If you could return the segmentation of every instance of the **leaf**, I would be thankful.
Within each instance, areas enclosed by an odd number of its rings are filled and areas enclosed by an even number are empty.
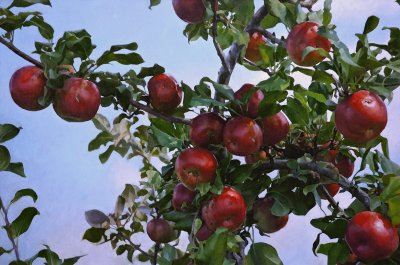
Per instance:
[[[371,32],[375,29],[376,29],[379,23],[380,19],[378,17],[374,16],[370,16],[367,20],[364,27],[363,34],[367,34]]]
[[[85,218],[88,224],[93,227],[96,228],[107,228],[109,225],[110,221],[109,217],[102,212],[98,210],[94,209],[95,210],[90,210],[85,212]]]
[[[325,0],[324,4],[323,17],[323,23],[321,23],[325,26],[329,25],[329,22],[330,24],[332,18],[331,9],[332,0]]]
[[[103,145],[105,146],[108,143],[113,141],[114,140],[113,136],[110,132],[106,131],[102,131],[89,143],[88,147],[88,151],[92,151],[98,149]]]
[[[10,154],[8,150],[5,146],[1,145],[0,146],[0,171],[3,171],[7,169],[10,163],[11,158]]]
[[[400,176],[396,176],[388,175],[383,178],[383,182],[384,188],[383,192],[380,194],[380,198],[381,198],[383,202],[385,202],[395,197],[398,197],[400,194]]]
[[[31,197],[35,203],[37,201],[38,197],[35,191],[31,189],[21,189],[15,193],[14,197],[11,201],[10,203],[12,204],[16,202],[23,197]]]
[[[100,241],[104,235],[106,229],[102,228],[97,228],[93,227],[87,230],[86,230],[83,236],[84,241],[85,240],[88,240],[89,242],[96,243],[100,242]]]
[[[199,264],[216,265],[222,265],[224,262],[227,249],[228,230],[224,228],[218,228],[209,239],[205,242],[204,248],[200,249],[198,254],[197,259],[203,263]]]
[[[272,15],[279,18],[284,25],[291,27],[292,25],[288,22],[290,21],[286,18],[287,14],[287,9],[284,4],[277,0],[264,0],[264,4],[268,7],[268,9]]]
[[[151,9],[151,7],[158,5],[161,3],[161,0],[150,0],[150,4],[149,9]]]
[[[157,64],[155,64],[151,67],[142,67],[141,70],[137,76],[139,78],[144,78],[149,76],[153,76],[164,73],[165,72],[165,68]]]
[[[24,172],[24,168],[22,163],[10,163],[7,168],[6,171],[8,171],[16,174],[22,177],[26,177],[25,173]]]
[[[13,7],[27,7],[36,4],[41,4],[51,6],[51,4],[50,0],[14,0],[8,8],[9,9]]]
[[[256,243],[251,245],[250,249],[247,256],[246,257],[246,264],[251,265],[257,265],[261,264],[266,265],[283,265],[283,263],[279,257],[277,252],[275,248],[272,246],[268,244],[264,243]]]
[[[10,227],[13,238],[19,237],[21,235],[27,231],[30,226],[32,221],[35,216],[40,214],[36,208],[33,207],[29,207],[24,209],[16,219],[11,223]]]
[[[21,128],[19,128],[11,124],[1,124],[0,127],[0,143],[2,143],[14,138],[15,137],[17,136]]]
[[[34,26],[38,28],[39,32],[45,39],[49,40],[53,39],[54,31],[54,29],[49,24],[45,22],[42,16],[34,16],[34,17],[24,23],[24,26]]]
[[[135,65],[140,64],[144,62],[143,58],[137,53],[136,52],[132,52],[124,54],[115,52],[125,49],[132,51],[136,50],[138,46],[137,43],[133,42],[128,44],[122,45],[115,45],[110,48],[110,50],[105,52],[97,59],[96,64],[99,66],[105,64],[107,64],[113,61],[115,61],[121,64],[128,65]]]

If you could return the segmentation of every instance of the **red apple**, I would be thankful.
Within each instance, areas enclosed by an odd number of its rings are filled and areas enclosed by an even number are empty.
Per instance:
[[[43,106],[38,103],[39,98],[43,96],[46,83],[46,79],[44,75],[43,70],[35,66],[26,66],[17,70],[12,76],[10,80],[9,87],[12,98],[17,105],[25,110],[36,111],[46,108],[48,106]]]
[[[196,234],[196,238],[200,241],[204,241],[208,239],[214,232],[214,230],[212,230],[208,229],[206,225],[204,223]]]
[[[183,184],[189,189],[194,190],[198,183],[209,183],[214,181],[217,167],[217,161],[215,157],[211,152],[204,148],[198,147],[185,149],[177,158],[175,164],[175,170],[178,177]]]
[[[288,221],[288,215],[282,216],[276,216],[272,214],[271,210],[274,204],[274,198],[270,197],[267,197],[262,199],[260,198],[255,201],[253,205],[253,217],[259,230],[265,233],[272,233],[276,232],[285,227]]]
[[[262,144],[262,131],[255,121],[247,117],[240,116],[231,119],[227,123],[224,128],[223,135],[223,141],[228,151],[234,155],[243,156],[249,155],[253,153],[257,152]]]
[[[253,94],[250,97],[247,103],[244,107],[245,107],[244,112],[243,114],[251,118],[256,118],[258,115],[258,111],[259,105],[264,98],[264,93],[260,90],[255,90]],[[235,99],[242,100],[242,99],[246,93],[250,91],[254,86],[255,85],[249,84],[244,84],[239,90],[234,93],[234,95]]]
[[[150,79],[148,83],[148,87],[150,102],[154,109],[163,112],[168,112],[173,110],[181,103],[182,97],[182,89],[178,84],[175,78],[167,74],[161,74],[154,76]]]
[[[335,123],[338,130],[345,138],[357,143],[365,143],[378,137],[386,126],[387,122],[387,109],[382,99],[376,94],[372,92],[364,90],[360,90],[347,97],[337,105],[335,112]]]
[[[333,197],[338,193],[340,189],[340,185],[336,183],[329,183],[331,184],[326,184],[324,185],[329,194]],[[327,200],[327,199],[323,193],[319,193],[319,194],[321,198],[321,199],[326,200]]]
[[[222,136],[223,128],[225,124],[225,120],[218,114],[213,112],[203,113],[194,118],[191,123],[189,134],[190,139],[193,145],[206,147],[209,145],[216,145],[222,143]]]
[[[269,145],[271,146],[276,144],[285,139],[288,133],[290,128],[288,119],[286,117],[282,112],[278,112],[278,113],[272,116],[266,117],[261,120],[260,124],[263,131],[263,141],[264,145]]]
[[[399,239],[397,231],[395,227],[386,217],[379,213],[368,211],[360,212],[352,218],[347,225],[345,239],[352,252],[362,260],[368,262],[374,262],[389,258],[397,249],[399,245]]]
[[[56,113],[62,118],[67,121],[77,122],[81,122],[91,120],[96,114],[99,108],[101,99],[100,97],[100,93],[96,85],[90,81],[80,78],[73,77],[66,80],[62,89],[57,89],[54,96],[53,102],[53,106]]]
[[[330,162],[335,166],[337,167],[340,174],[349,179],[352,175],[354,170],[354,164],[351,160],[350,158],[339,153],[335,150],[329,150],[324,160],[325,161]]]
[[[163,219],[153,219],[147,223],[147,227],[146,229],[147,233],[151,240],[152,240],[157,243],[167,243],[175,239],[176,238],[176,234],[173,229],[173,228],[169,222]]]
[[[202,211],[202,217],[206,226],[209,230],[214,231],[219,227],[223,227],[228,229],[232,231],[239,229],[243,224],[245,220],[246,214],[246,206],[243,198],[241,194],[232,188],[225,186],[223,192],[219,195],[214,196],[210,201],[203,206]]]
[[[202,21],[206,11],[203,1],[204,0],[172,0],[173,7],[176,14],[179,18],[188,23],[198,23]]]
[[[259,48],[261,44],[262,45],[265,45],[267,41],[265,37],[259,32],[254,32],[250,37],[250,39],[246,50],[245,57],[247,59],[251,61],[256,62],[262,59]]]
[[[288,36],[286,40],[286,48],[289,56],[293,62],[301,66],[312,66],[322,61],[325,57],[321,55],[318,51],[311,51],[302,61],[303,52],[306,48],[310,46],[316,48],[321,48],[328,52],[329,52],[331,48],[331,44],[330,40],[318,34],[318,30],[319,24],[315,22],[307,21],[308,22],[303,22],[293,27]]]
[[[262,161],[266,160],[268,156],[267,152],[263,150],[261,150],[257,152],[252,154],[248,155],[245,156],[245,162],[248,164],[252,164],[256,163],[261,160]]]
[[[192,191],[188,189],[181,183],[180,183],[175,186],[173,193],[172,200],[172,204],[175,210],[180,211],[186,211],[190,210],[193,206],[193,202],[196,195],[196,192]]]

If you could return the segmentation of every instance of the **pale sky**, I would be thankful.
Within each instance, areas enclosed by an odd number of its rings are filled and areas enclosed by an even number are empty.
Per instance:
[[[129,264],[124,255],[119,258],[108,244],[99,246],[81,240],[83,233],[88,227],[84,218],[84,211],[91,209],[99,209],[108,212],[112,211],[116,198],[123,189],[125,183],[137,182],[141,161],[133,159],[128,161],[114,154],[106,165],[102,165],[98,159],[99,152],[87,152],[87,145],[98,133],[91,122],[83,123],[68,123],[58,117],[51,107],[39,112],[29,112],[16,107],[10,96],[8,86],[9,79],[15,70],[28,64],[0,45],[0,123],[12,123],[23,128],[19,136],[6,144],[12,155],[12,160],[24,162],[27,180],[1,171],[0,194],[6,200],[11,198],[16,190],[31,187],[40,195],[36,206],[42,214],[35,218],[29,231],[19,239],[22,258],[28,258],[42,248],[41,244],[48,244],[63,257],[68,257],[87,254],[78,264],[84,265],[99,264]],[[208,76],[215,80],[220,67],[220,63],[211,42],[200,41],[188,44],[182,32],[186,24],[179,20],[174,14],[170,0],[163,0],[161,5],[149,10],[149,0],[130,1],[126,0],[70,0],[68,1],[53,1],[53,8],[37,6],[42,12],[45,18],[56,29],[55,36],[60,37],[64,31],[85,28],[92,36],[97,48],[93,57],[97,56],[114,44],[123,44],[135,41],[139,44],[139,51],[148,66],[158,63],[166,68],[166,72],[171,74],[178,80],[192,85],[197,84],[202,77]],[[376,42],[385,42],[388,38],[388,32],[379,30],[384,26],[400,26],[399,18],[400,8],[393,0],[333,0],[333,21],[337,26],[337,33],[349,47],[354,47],[357,39],[353,34],[362,32],[365,20],[371,15],[377,15],[381,19],[378,29],[371,35]],[[306,217],[290,216],[288,226],[269,237],[255,239],[274,245],[285,265],[312,264],[325,264],[327,260],[323,256],[315,257],[312,252],[312,244],[318,232],[309,225],[310,218],[321,217],[325,214],[317,206]],[[392,159],[400,163],[399,119],[400,99],[395,98],[389,107],[389,123],[383,134],[389,138]],[[241,67],[237,67],[231,80],[231,87],[236,90],[244,83],[257,83],[267,77],[262,73],[250,72]],[[34,29],[25,29],[16,33],[15,45],[28,53],[34,49],[34,41],[42,39]],[[14,218],[23,207],[31,204],[27,199],[11,213]],[[340,194],[336,198],[346,207],[350,196]],[[125,71],[129,68],[116,65],[107,67],[115,71]],[[152,244],[145,235],[137,241],[147,246]],[[107,109],[100,109],[101,114],[111,117],[116,114]],[[9,259],[6,254],[0,257],[0,264],[6,264]],[[4,234],[0,234],[0,245],[8,244]],[[0,1],[0,6],[5,7],[10,1]],[[305,78],[299,76],[298,82],[306,82]],[[283,31],[277,35],[287,35]]]

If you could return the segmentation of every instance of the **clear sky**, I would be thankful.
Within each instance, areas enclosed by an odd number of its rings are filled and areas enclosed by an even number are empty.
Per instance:
[[[98,159],[98,152],[87,152],[87,145],[98,132],[91,122],[83,123],[68,123],[62,120],[56,115],[51,107],[39,112],[29,112],[16,107],[10,96],[8,86],[9,79],[15,70],[28,64],[0,45],[0,123],[12,123],[23,128],[19,136],[6,144],[11,152],[13,160],[24,162],[27,180],[4,172],[0,173],[0,195],[6,199],[10,199],[16,190],[29,187],[35,189],[39,196],[36,206],[42,214],[35,218],[29,231],[20,238],[21,257],[28,258],[39,250],[42,244],[48,244],[63,257],[68,257],[87,254],[78,264],[86,265],[95,264],[129,264],[124,257],[116,256],[109,245],[96,246],[81,239],[84,232],[88,227],[84,219],[84,211],[96,208],[110,213],[113,209],[116,197],[123,190],[124,184],[138,181],[139,160],[125,160],[114,154],[106,165],[102,165]],[[135,41],[139,44],[139,51],[148,66],[159,63],[178,80],[182,80],[191,85],[197,84],[202,77],[207,76],[216,79],[220,63],[211,42],[200,41],[189,44],[182,34],[185,24],[175,16],[170,0],[163,0],[161,5],[149,10],[149,0],[130,1],[126,0],[71,0],[67,1],[53,1],[53,8],[36,6],[43,12],[45,18],[55,29],[56,37],[60,37],[64,31],[85,28],[93,37],[93,41],[97,46],[94,58],[114,44],[123,44]],[[379,29],[371,35],[376,42],[385,42],[388,38],[388,32],[379,30],[384,26],[400,26],[399,14],[400,6],[392,0],[333,0],[333,23],[337,24],[338,36],[353,49],[357,40],[354,34],[362,32],[365,20],[371,15],[376,15],[381,18]],[[318,232],[309,225],[309,219],[325,215],[320,209],[315,208],[305,217],[290,216],[288,227],[270,236],[256,239],[275,245],[285,265],[307,264],[326,264],[325,257],[315,257],[311,250],[313,242]],[[399,117],[400,99],[396,97],[389,106],[389,123],[383,134],[389,138],[392,160],[400,162]],[[236,91],[244,82],[257,83],[266,78],[266,74],[250,72],[239,66],[232,77],[231,85]],[[16,33],[15,45],[28,53],[34,50],[34,41],[42,39],[35,30],[26,29]],[[337,195],[338,200],[346,205],[350,198],[345,195]],[[108,67],[114,71],[125,71],[129,68],[113,65]],[[112,118],[115,113],[105,109],[100,109],[100,113]],[[147,246],[151,244],[145,235],[137,241]],[[0,245],[8,244],[4,234],[0,234]],[[0,264],[5,264],[9,259],[5,256],[0,256]],[[11,214],[15,217],[22,208],[17,207]],[[0,6],[5,7],[11,0],[0,1]],[[306,78],[299,76],[298,82],[307,82]],[[280,31],[277,35],[287,35],[286,31]],[[22,206],[28,205],[30,201],[23,201]]]

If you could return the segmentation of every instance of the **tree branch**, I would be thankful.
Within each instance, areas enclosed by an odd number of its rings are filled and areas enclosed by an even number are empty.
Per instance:
[[[157,265],[157,259],[158,253],[160,250],[160,244],[158,243],[156,243],[154,248],[154,252],[152,260],[152,264],[155,265]]]
[[[361,201],[366,208],[370,210],[370,199],[369,195],[347,179],[339,175],[337,171],[329,168],[320,166],[317,162],[313,161],[309,162],[299,162],[300,169],[313,171],[330,179],[336,182],[345,190],[349,192],[356,198]],[[284,169],[290,169],[288,165],[288,160],[281,159],[283,160],[279,160],[267,161],[258,168],[262,173],[267,170]]]
[[[155,116],[163,119],[170,122],[175,123],[179,123],[189,125],[191,124],[191,121],[183,118],[168,115],[158,112],[150,107],[146,105],[139,103],[139,102],[132,99],[131,98],[130,103],[131,105],[140,109],[146,112]]]
[[[20,258],[18,246],[10,230],[11,225],[8,218],[8,211],[5,207],[1,198],[0,196],[0,209],[4,214],[5,229],[7,233],[7,235],[11,243],[16,257],[16,261],[20,261]]]
[[[24,59],[29,62],[42,69],[43,69],[43,64],[39,61],[33,58],[19,49],[12,43],[1,37],[0,38],[0,42],[16,54]]]
[[[230,71],[229,70],[228,66],[225,60],[225,56],[223,51],[216,39],[217,35],[217,25],[218,21],[217,10],[217,4],[218,4],[217,0],[212,0],[213,12],[212,34],[212,38],[213,40],[214,46],[221,61],[222,65],[225,69],[226,70]]]
[[[149,258],[152,258],[149,254],[140,248],[140,245],[134,244],[130,238],[128,236],[121,232],[122,233],[118,233],[118,235],[119,235],[131,245],[134,249],[138,251],[143,255]]]
[[[344,211],[335,200],[328,191],[326,187],[323,185],[319,187],[320,192],[322,192],[322,193],[331,206],[339,212],[343,214],[344,215],[346,215]]]

